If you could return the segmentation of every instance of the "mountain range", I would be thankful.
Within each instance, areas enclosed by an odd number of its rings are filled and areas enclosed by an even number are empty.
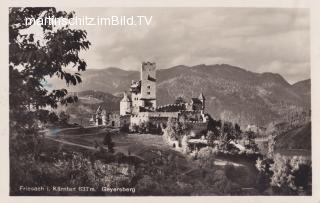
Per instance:
[[[202,64],[194,66],[187,66],[181,65],[166,69],[157,70],[157,105],[162,105],[174,102],[177,97],[182,96],[187,102],[193,97],[197,97],[202,92],[206,98],[206,108],[212,117],[239,123],[241,125],[255,124],[260,126],[264,126],[273,121],[286,119],[294,114],[302,112],[309,112],[311,100],[311,83],[310,79],[298,82],[291,85],[280,75],[275,73],[256,73],[237,67],[226,64],[207,65]],[[69,88],[69,91],[79,92],[87,90],[93,90],[106,93],[110,93],[109,97],[121,97],[121,92],[128,91],[132,80],[139,80],[140,75],[139,71],[128,71],[117,68],[108,68],[104,69],[89,69],[82,74],[82,84]],[[56,85],[63,81],[53,80],[51,82]],[[119,98],[110,100],[118,102]],[[108,104],[112,106],[118,106],[114,104]]]

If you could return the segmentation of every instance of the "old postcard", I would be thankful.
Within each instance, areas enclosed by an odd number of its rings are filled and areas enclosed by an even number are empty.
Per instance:
[[[114,197],[133,196],[145,197],[150,196],[208,197],[227,196],[291,196],[313,197],[314,193],[315,178],[313,146],[311,95],[311,46],[311,13],[308,7],[240,7],[236,6],[188,7],[166,6],[112,7],[8,6],[8,48],[9,145],[9,196],[110,196]]]

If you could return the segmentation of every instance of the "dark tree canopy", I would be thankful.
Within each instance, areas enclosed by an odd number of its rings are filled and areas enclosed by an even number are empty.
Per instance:
[[[41,25],[41,32],[32,33],[31,25],[26,24],[25,19],[30,18],[37,19],[49,17],[70,19],[74,16],[74,12],[59,11],[54,8],[16,8],[9,8],[9,83],[10,125],[11,135],[22,135],[27,133],[32,134],[32,129],[36,128],[38,122],[46,122],[53,118],[49,113],[48,108],[55,108],[60,104],[65,104],[75,102],[78,98],[68,95],[67,89],[62,89],[48,90],[45,86],[48,78],[57,77],[65,81],[67,85],[75,85],[81,82],[80,71],[86,70],[86,62],[79,57],[79,51],[89,49],[90,43],[87,39],[87,34],[85,30],[73,29],[68,26],[55,26],[48,24]],[[67,71],[67,68],[74,68],[76,71]]]
[[[179,96],[180,97],[177,97],[174,103],[177,104],[182,104],[186,103],[185,99],[183,97]]]

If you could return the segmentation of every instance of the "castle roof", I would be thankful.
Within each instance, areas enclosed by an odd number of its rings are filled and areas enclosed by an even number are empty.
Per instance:
[[[203,94],[204,93],[201,93],[198,98],[200,100],[205,100],[205,98]]]
[[[198,104],[202,104],[202,101],[198,98],[191,98],[192,103]]]
[[[122,98],[121,102],[131,102],[131,100],[125,91],[123,94],[123,100]]]

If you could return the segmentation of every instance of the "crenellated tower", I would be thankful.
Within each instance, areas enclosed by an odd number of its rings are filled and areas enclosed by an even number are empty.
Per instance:
[[[144,62],[142,63],[141,72],[141,96],[140,98],[141,102],[141,106],[147,109],[156,109],[156,64],[154,63],[148,62]]]

